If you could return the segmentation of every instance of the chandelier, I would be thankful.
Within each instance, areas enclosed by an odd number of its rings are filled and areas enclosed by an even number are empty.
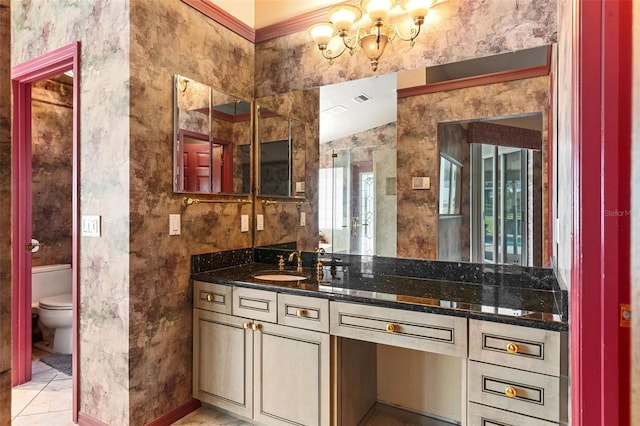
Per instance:
[[[322,22],[312,25],[308,31],[318,47],[323,57],[331,62],[347,51],[353,54],[359,47],[363,49],[370,61],[373,71],[377,70],[378,62],[387,44],[398,38],[409,43],[412,48],[430,9],[446,0],[399,0],[401,8],[411,21],[411,25],[408,36],[402,35],[397,25],[389,23],[392,10],[396,6],[397,0],[361,0],[360,7],[350,4],[340,4],[330,9],[328,15],[329,22]],[[334,45],[340,44],[335,51],[329,47],[330,42]],[[339,37],[343,42],[331,42]]]

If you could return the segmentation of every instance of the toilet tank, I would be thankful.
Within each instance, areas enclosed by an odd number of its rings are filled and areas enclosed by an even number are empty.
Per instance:
[[[43,298],[58,295],[72,293],[72,270],[70,264],[55,264],[51,265],[45,265],[32,267],[32,304],[36,304]]]

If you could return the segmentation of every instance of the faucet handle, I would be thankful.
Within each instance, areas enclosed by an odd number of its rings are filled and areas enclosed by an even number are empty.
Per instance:
[[[278,255],[278,266],[280,271],[283,271],[284,269],[285,264],[284,257],[283,255]]]

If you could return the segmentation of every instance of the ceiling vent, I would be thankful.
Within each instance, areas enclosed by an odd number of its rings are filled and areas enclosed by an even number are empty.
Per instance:
[[[347,109],[347,108],[343,106],[339,105],[332,107],[325,110],[320,113],[324,115],[327,117],[331,117],[336,116],[348,110]]]
[[[372,98],[367,95],[363,93],[364,94],[361,94],[352,98],[352,100],[356,102],[357,103],[361,104],[365,102],[370,101]]]

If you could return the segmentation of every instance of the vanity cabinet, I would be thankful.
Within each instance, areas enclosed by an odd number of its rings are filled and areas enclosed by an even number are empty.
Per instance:
[[[418,312],[360,304],[331,301],[331,334],[343,337],[395,346],[400,347],[465,358],[467,354],[467,318]]]
[[[195,398],[264,425],[291,425],[328,426],[330,413],[329,388],[329,334],[302,327],[278,324],[278,297],[283,296],[282,306],[294,306],[283,311],[283,315],[293,315],[297,321],[305,321],[308,317],[311,324],[316,324],[314,318],[325,317],[329,314],[323,307],[325,300],[307,297],[293,297],[272,292],[247,288],[227,287],[231,292],[231,312],[224,314],[194,308],[194,378],[193,393]],[[194,287],[197,296],[202,290],[202,283],[195,282]]]
[[[537,425],[560,424],[567,421],[567,388],[566,371],[561,367],[567,364],[561,358],[567,354],[565,333],[475,320],[469,320],[469,351],[468,372],[469,426],[494,424],[505,425]]]

